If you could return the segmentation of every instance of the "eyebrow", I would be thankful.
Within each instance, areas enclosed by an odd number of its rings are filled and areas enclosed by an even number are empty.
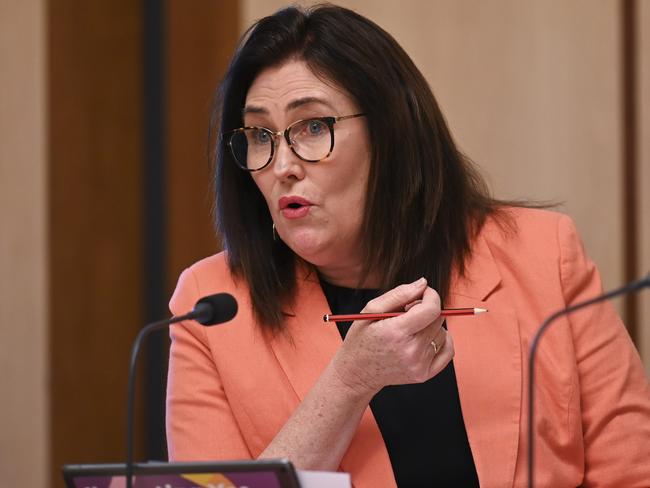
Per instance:
[[[307,96],[292,101],[287,105],[286,110],[294,110],[302,106],[310,104],[320,104],[325,106],[333,110],[334,108],[327,100],[317,97],[311,96]],[[243,108],[242,116],[250,113],[257,114],[267,114],[269,113],[267,109],[259,106],[251,105]]]

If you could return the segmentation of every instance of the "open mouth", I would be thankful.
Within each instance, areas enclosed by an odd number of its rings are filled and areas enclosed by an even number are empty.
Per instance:
[[[290,209],[295,210],[312,205],[312,203],[306,199],[302,197],[298,196],[286,196],[279,199],[279,207],[281,210]]]
[[[304,198],[297,196],[280,197],[279,203],[279,207],[283,216],[291,219],[303,217],[309,213],[312,203]]]

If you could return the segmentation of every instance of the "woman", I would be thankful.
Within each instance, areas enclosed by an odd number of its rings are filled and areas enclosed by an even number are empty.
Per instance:
[[[540,322],[553,311],[600,292],[600,280],[593,264],[586,258],[570,218],[545,211],[520,208],[490,198],[481,179],[456,148],[425,79],[397,43],[374,23],[346,9],[326,5],[306,11],[290,7],[260,21],[245,35],[221,87],[216,154],[217,222],[226,250],[191,266],[181,277],[170,306],[175,315],[191,309],[198,297],[223,290],[236,296],[240,310],[233,322],[208,330],[192,322],[173,329],[168,394],[168,435],[170,460],[288,457],[301,469],[350,471],[354,486],[522,486],[526,473],[525,369],[528,345]],[[539,486],[649,486],[650,392],[641,364],[625,329],[609,304],[570,316],[547,333],[539,352],[536,439]],[[323,324],[322,314],[360,312],[405,311],[398,318],[333,325]],[[489,308],[487,315],[442,319],[443,306]]]

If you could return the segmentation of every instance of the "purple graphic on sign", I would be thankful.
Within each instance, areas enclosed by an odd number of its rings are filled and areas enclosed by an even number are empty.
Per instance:
[[[275,472],[261,472],[233,473],[209,473],[177,474],[153,474],[134,476],[133,488],[282,488]],[[84,476],[75,478],[74,483],[76,488],[125,488],[126,484],[125,476]]]

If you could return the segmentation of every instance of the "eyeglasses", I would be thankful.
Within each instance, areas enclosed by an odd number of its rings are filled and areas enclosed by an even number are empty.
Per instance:
[[[283,135],[286,141],[294,154],[303,161],[315,163],[327,158],[332,152],[334,145],[334,124],[344,120],[364,116],[364,113],[342,116],[320,117],[296,121],[290,125],[283,131],[275,132],[263,127],[244,127],[223,133],[222,137],[227,141],[234,159],[240,168],[246,171],[258,171],[269,165],[273,159],[278,142],[277,138]]]

